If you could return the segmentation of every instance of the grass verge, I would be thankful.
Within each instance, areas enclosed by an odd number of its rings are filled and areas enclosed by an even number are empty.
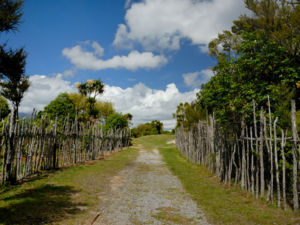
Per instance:
[[[104,160],[88,162],[86,165],[75,166],[44,174],[34,181],[24,183],[20,185],[9,187],[2,187],[0,190],[0,224],[63,224],[89,224],[93,218],[97,213],[97,207],[99,203],[99,197],[105,189],[110,178],[123,168],[137,156],[137,149],[128,149],[108,157]]]
[[[231,224],[235,225],[242,224],[253,225],[251,224],[273,225],[278,224],[282,225],[295,224],[300,224],[300,219],[299,215],[293,214],[291,210],[286,211],[286,212],[281,209],[277,209],[275,205],[269,204],[260,200],[257,200],[248,193],[237,187],[229,187],[219,182],[217,177],[213,176],[207,169],[199,165],[194,164],[185,159],[183,155],[177,150],[174,144],[167,144],[168,141],[174,139],[174,136],[168,135],[162,135],[158,136],[148,136],[138,139],[137,142],[143,145],[147,149],[151,149],[156,148],[160,150],[164,160],[171,170],[181,181],[186,191],[190,193],[192,197],[204,211],[209,221],[213,224]]]

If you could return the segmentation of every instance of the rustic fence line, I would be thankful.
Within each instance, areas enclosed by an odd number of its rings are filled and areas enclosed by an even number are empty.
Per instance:
[[[39,123],[31,119],[24,119],[19,121],[12,127],[10,118],[6,123],[2,120],[2,129],[0,135],[0,164],[2,161],[2,167],[1,175],[2,183],[18,181],[31,176],[42,170],[54,169],[67,166],[81,163],[103,157],[106,153],[110,153],[114,150],[119,151],[130,144],[130,129],[105,130],[96,123],[89,123],[84,126],[80,125],[77,120],[71,122],[66,118],[62,125],[58,126],[57,119],[52,121],[43,116]]]
[[[253,124],[250,128],[241,120],[240,132],[236,133],[229,133],[223,130],[216,122],[212,115],[205,121],[201,121],[187,131],[182,127],[176,129],[176,145],[185,157],[195,163],[201,164],[207,167],[218,176],[221,181],[230,185],[233,181],[235,185],[240,184],[241,188],[250,192],[256,197],[266,197],[268,201],[275,201],[279,209],[282,205],[285,210],[288,203],[292,203],[294,211],[297,211],[299,207],[298,191],[297,182],[299,178],[298,173],[300,166],[300,147],[296,124],[296,112],[295,101],[291,102],[291,114],[292,131],[283,130],[277,127],[278,118],[271,118],[270,103],[268,99],[268,117],[267,119],[263,108],[260,111],[259,121],[256,117],[256,107],[253,100]],[[292,171],[285,169],[288,162],[292,165]],[[288,132],[293,136],[287,137]]]

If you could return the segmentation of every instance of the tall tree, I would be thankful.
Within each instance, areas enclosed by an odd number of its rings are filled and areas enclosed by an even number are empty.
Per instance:
[[[18,108],[24,93],[28,89],[29,85],[28,77],[25,74],[25,64],[26,54],[23,48],[16,50],[5,50],[3,44],[0,47],[0,78],[1,94],[6,98],[12,102],[13,106],[13,115],[11,119],[9,138],[10,139],[7,153],[6,174],[6,180],[13,184],[16,180],[16,171],[14,167],[14,158],[15,154],[14,143],[14,128],[16,119],[18,116]],[[23,2],[22,0],[0,0],[0,32],[7,32],[11,30],[16,30],[18,25],[21,21],[21,18],[23,14],[22,10]]]
[[[75,109],[75,105],[67,93],[61,93],[44,108],[43,114],[46,114],[53,120],[57,117],[60,122],[63,122],[64,119],[68,117],[71,121],[75,119],[75,113],[76,115]]]
[[[28,76],[25,75],[25,60],[27,55],[23,49],[21,49],[14,51],[11,49],[8,51],[4,50],[3,47],[0,47],[0,74],[2,78],[0,81],[0,85],[1,89],[0,91],[1,95],[5,97],[6,99],[10,100],[13,105],[13,116],[15,121],[18,116],[18,112],[19,106],[26,90],[28,89],[30,84]]]
[[[161,134],[163,129],[163,123],[158,120],[155,120],[151,121],[151,123],[152,127],[156,129],[158,134]]]
[[[96,118],[99,112],[97,108],[95,108],[96,98],[96,97],[104,92],[104,83],[99,79],[97,80],[88,80],[84,83],[79,83],[78,81],[75,85],[77,88],[80,94],[88,98],[85,100],[87,100],[89,112],[88,112],[91,117]]]

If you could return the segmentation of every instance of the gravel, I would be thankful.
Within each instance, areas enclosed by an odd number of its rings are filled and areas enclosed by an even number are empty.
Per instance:
[[[207,225],[208,223],[203,212],[191,198],[189,194],[184,190],[181,183],[177,177],[173,175],[164,162],[163,162],[158,150],[147,151],[141,150],[136,160],[128,165],[125,169],[119,172],[116,176],[112,177],[109,184],[110,188],[99,197],[101,204],[98,211],[98,216],[96,220],[93,224],[127,225],[128,224],[200,224]]]

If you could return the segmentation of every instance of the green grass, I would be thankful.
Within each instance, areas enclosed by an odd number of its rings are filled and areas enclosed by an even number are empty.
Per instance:
[[[0,224],[76,224],[89,224],[91,220],[96,214],[99,207],[99,197],[105,189],[110,178],[123,168],[137,156],[137,149],[129,149],[111,156],[103,160],[90,162],[85,165],[75,166],[68,168],[46,173],[38,177],[34,180],[20,185],[8,187],[2,187],[0,190]]]
[[[180,179],[185,189],[190,193],[192,197],[203,210],[211,223],[216,224],[251,224],[260,224],[264,225],[271,224],[281,224],[285,225],[292,224],[300,224],[300,216],[292,213],[290,209],[286,212],[281,209],[277,209],[275,205],[268,204],[260,200],[257,200],[248,193],[239,189],[238,187],[229,187],[219,182],[217,178],[210,173],[207,169],[199,165],[194,164],[185,159],[180,152],[176,149],[175,145],[167,145],[166,142],[174,138],[174,136],[168,135],[163,135],[159,136],[147,136],[136,140],[136,142],[143,145],[145,149],[152,148],[158,148],[162,154],[163,158],[175,176],[176,175]],[[160,214],[156,216],[165,216]]]

